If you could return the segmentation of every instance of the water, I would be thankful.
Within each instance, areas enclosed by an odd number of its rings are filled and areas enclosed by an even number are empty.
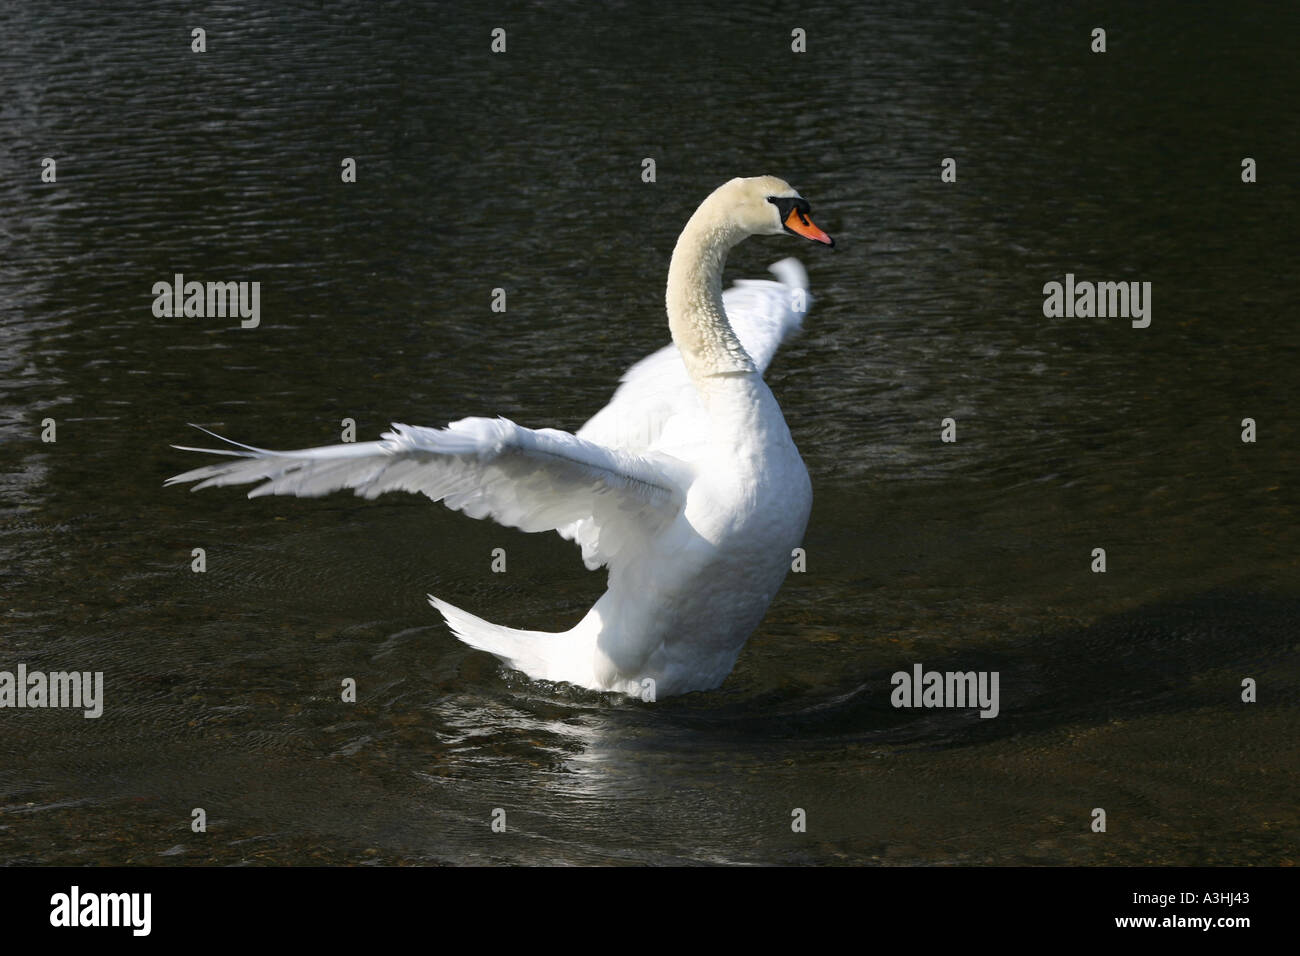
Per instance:
[[[1104,15],[1111,52],[1086,53],[1096,15],[1011,3],[974,13],[959,5],[823,4],[667,15],[650,6],[499,5],[490,15],[385,3],[356,7],[228,2],[191,21],[162,11],[13,5],[0,14],[0,201],[1,573],[5,596],[0,668],[104,670],[107,702],[99,721],[64,711],[0,711],[0,861],[11,863],[452,862],[1284,863],[1295,859],[1298,707],[1295,362],[1296,71],[1284,28],[1242,4],[1217,19],[1170,4]],[[650,705],[528,682],[456,642],[424,601],[430,591],[501,624],[561,630],[577,620],[603,588],[566,542],[474,522],[415,498],[275,500],[160,486],[198,460],[167,446],[194,442],[191,421],[270,448],[335,442],[345,416],[371,438],[392,420],[434,425],[469,414],[502,414],[529,425],[574,429],[606,401],[623,368],[667,341],[661,290],[673,241],[695,205],[723,179],[762,172],[793,181],[838,249],[755,238],[735,252],[728,276],[753,275],[792,252],[806,261],[817,300],[801,340],[781,352],[768,375],[814,479],[807,574],[792,575],[722,689]],[[1002,714],[891,709],[889,675],[917,664],[1000,672]],[[262,281],[262,324],[152,317],[150,287],[178,271],[197,279]],[[1064,277],[1153,282],[1153,325],[1144,331],[1115,319],[1044,319],[1041,286]],[[58,184],[38,182],[41,157],[58,159]],[[1259,161],[1259,184],[1238,181],[1243,155]],[[508,28],[507,55],[486,52],[496,25]],[[1242,677],[1259,681],[1259,704],[1239,702]],[[788,52],[792,27],[808,30],[808,54]],[[958,159],[958,183],[938,182],[942,157]],[[490,573],[492,548],[508,549],[509,574]],[[202,25],[209,52],[189,53],[189,28]],[[344,156],[358,159],[358,183],[338,182]],[[937,441],[944,416],[958,420],[958,443]],[[1105,837],[1087,829],[1096,806],[1110,815]],[[1107,549],[1108,573],[1089,573],[1092,548]],[[1258,444],[1238,440],[1245,416],[1258,419]],[[358,703],[339,703],[342,678],[358,681]],[[190,573],[192,548],[207,548],[208,573]],[[507,314],[488,310],[492,288],[508,290]],[[43,418],[57,419],[58,443],[38,441]],[[192,808],[207,810],[208,833],[190,832]],[[791,809],[807,810],[808,833],[791,833]],[[657,159],[658,183],[639,180],[645,156]],[[508,832],[490,832],[493,808],[507,811]]]

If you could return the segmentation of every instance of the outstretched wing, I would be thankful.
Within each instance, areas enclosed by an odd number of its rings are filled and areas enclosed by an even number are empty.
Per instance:
[[[608,448],[559,430],[523,428],[506,419],[466,418],[441,429],[395,425],[376,442],[342,444],[291,451],[273,451],[231,442],[235,449],[182,449],[224,455],[234,459],[197,468],[167,480],[168,485],[196,480],[194,489],[259,482],[248,497],[276,494],[315,497],[347,488],[370,500],[387,491],[419,492],[475,518],[487,518],[529,532],[557,529],[584,519],[592,533],[582,546],[589,567],[614,563],[627,548],[634,549],[676,517],[681,510],[689,477],[685,463],[658,453],[639,454]]]
[[[640,451],[654,446],[669,419],[680,414],[702,414],[702,406],[676,346],[671,343],[627,369],[611,401],[579,430],[577,436],[609,447]],[[782,343],[798,332],[810,301],[807,273],[798,259],[786,258],[769,267],[779,280],[739,280],[723,293],[724,310],[734,331],[761,374],[766,370]]]

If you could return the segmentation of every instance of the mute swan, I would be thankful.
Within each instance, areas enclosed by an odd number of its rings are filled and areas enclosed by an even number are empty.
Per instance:
[[[492,624],[429,595],[458,638],[533,677],[648,698],[711,689],[721,684],[782,583],[807,525],[811,504],[811,482],[774,397],[761,376],[783,338],[799,326],[807,284],[802,265],[790,258],[772,267],[782,282],[749,281],[722,293],[721,274],[728,250],[747,236],[788,233],[833,247],[833,240],[808,218],[809,204],[783,180],[765,176],[733,179],[716,189],[695,211],[677,241],[669,266],[666,303],[673,343],[629,369],[610,403],[575,434],[549,429],[529,430],[503,418],[464,418],[441,429],[394,424],[381,440],[278,452],[230,442],[234,449],[176,448],[232,456],[238,460],[200,467],[169,479],[168,484],[196,481],[199,488],[261,481],[248,497],[270,494],[317,496],[345,488],[370,499],[393,489],[422,493],[474,518],[488,518],[528,532],[556,530],[580,545],[587,568],[609,567],[608,589],[574,628],[558,633],[518,630]]]

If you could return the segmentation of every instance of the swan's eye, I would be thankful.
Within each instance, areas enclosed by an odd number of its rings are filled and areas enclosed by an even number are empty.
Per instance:
[[[768,196],[767,200],[777,207],[783,224],[787,224],[792,214],[797,212],[799,221],[806,226],[809,221],[810,206],[807,201],[801,197],[782,197]]]

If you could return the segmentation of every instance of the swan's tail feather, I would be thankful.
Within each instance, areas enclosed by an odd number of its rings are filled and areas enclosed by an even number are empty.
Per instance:
[[[493,654],[509,666],[534,678],[585,684],[590,680],[574,656],[577,634],[573,631],[555,633],[514,629],[483,620],[429,594],[428,600],[442,615],[448,626],[459,639],[470,646]],[[589,662],[584,670],[592,669]]]

